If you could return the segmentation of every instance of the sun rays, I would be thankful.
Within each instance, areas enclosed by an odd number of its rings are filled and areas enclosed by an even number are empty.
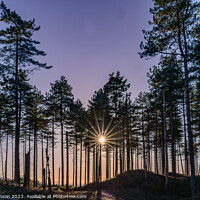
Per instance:
[[[119,141],[125,138],[121,137],[121,133],[125,130],[120,130],[120,124],[123,120],[123,119],[120,121],[116,123],[113,122],[114,117],[112,116],[109,120],[109,122],[108,123],[105,119],[105,112],[101,113],[98,116],[95,110],[93,110],[93,121],[88,119],[88,117],[86,116],[84,116],[89,127],[85,126],[87,125],[79,124],[86,132],[87,132],[85,142],[88,143],[88,147],[99,148],[97,147],[109,148],[113,148],[113,146],[118,146],[120,145],[118,141]]]

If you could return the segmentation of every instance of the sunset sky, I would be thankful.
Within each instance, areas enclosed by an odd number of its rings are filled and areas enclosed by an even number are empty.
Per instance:
[[[46,62],[50,65],[53,65],[53,69],[47,70],[36,71],[30,76],[32,85],[33,83],[44,93],[48,91],[50,87],[50,83],[58,79],[63,75],[68,79],[69,83],[73,88],[73,94],[82,101],[85,107],[95,91],[102,87],[107,82],[109,74],[119,70],[131,85],[130,91],[135,98],[140,91],[147,90],[146,75],[149,68],[156,64],[156,59],[148,60],[140,59],[138,53],[140,50],[139,44],[143,38],[142,29],[149,29],[148,20],[152,20],[149,11],[153,4],[151,0],[16,0],[6,0],[5,2],[8,8],[15,11],[23,18],[27,20],[35,18],[36,24],[42,27],[33,37],[42,43],[37,48],[46,51],[47,56],[39,60]]]
[[[148,20],[152,20],[149,10],[152,5],[152,0],[4,0],[7,7],[15,11],[24,19],[29,20],[35,18],[36,24],[42,27],[33,37],[42,43],[37,47],[48,54],[44,58],[40,58],[40,61],[46,62],[50,65],[53,65],[53,69],[36,71],[30,77],[31,83],[37,86],[44,93],[50,89],[50,83],[60,78],[60,76],[64,76],[68,79],[69,83],[73,88],[73,92],[75,99],[79,98],[83,103],[85,108],[95,91],[102,87],[108,80],[109,74],[113,72],[120,71],[123,76],[128,79],[128,83],[131,83],[130,91],[132,94],[132,98],[136,97],[139,92],[147,90],[146,74],[149,68],[158,63],[156,59],[147,60],[141,59],[138,54],[140,50],[139,44],[143,38],[142,29],[149,29]],[[56,153],[56,161],[55,166],[57,175],[60,164],[60,143],[57,144]],[[11,165],[9,165],[9,174],[11,174]],[[39,180],[41,177],[41,170],[39,170]],[[60,136],[58,135],[58,143],[60,139]]]

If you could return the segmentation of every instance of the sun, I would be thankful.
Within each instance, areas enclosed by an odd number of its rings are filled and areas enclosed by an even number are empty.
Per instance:
[[[87,142],[90,148],[91,147],[95,148],[100,147],[105,147],[105,149],[112,148],[115,146],[118,146],[119,144],[117,141],[117,140],[121,140],[123,138],[118,136],[125,130],[117,130],[119,125],[122,123],[123,119],[116,123],[113,123],[114,116],[111,116],[111,120],[110,118],[105,128],[105,122],[104,113],[99,117],[101,117],[100,121],[95,110],[93,110],[93,111],[95,122],[93,123],[89,120],[87,116],[84,115],[84,117],[87,122],[89,126],[89,128],[86,126],[80,123],[79,124],[88,134],[86,135],[85,142]]]
[[[100,144],[104,144],[105,142],[105,137],[103,136],[102,135],[99,139]]]

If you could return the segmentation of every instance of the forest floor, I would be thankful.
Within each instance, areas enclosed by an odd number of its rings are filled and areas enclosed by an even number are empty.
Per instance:
[[[101,183],[95,183],[89,184],[80,188],[74,189],[69,190],[71,191],[66,191],[62,188],[52,187],[52,191],[44,190],[41,188],[25,190],[24,191],[23,187],[15,186],[10,183],[6,184],[0,181],[0,199],[83,199],[94,200],[98,199],[105,200],[191,200],[190,193],[190,177],[181,175],[179,174],[175,177],[169,176],[169,184],[167,193],[164,189],[165,176],[156,174],[148,171],[147,178],[148,178],[147,185],[144,184],[144,170],[134,170],[119,175],[115,178],[105,181]],[[197,176],[197,199],[200,199],[200,176]]]
[[[101,183],[95,183],[84,186],[81,190],[86,191],[96,191],[98,199],[102,199],[105,200],[109,199],[124,200],[191,200],[190,177],[189,176],[185,176],[177,173],[176,177],[169,176],[169,180],[168,191],[166,192],[164,188],[165,182],[165,176],[156,174],[151,172],[147,172],[147,185],[144,184],[144,170],[133,170],[135,171],[130,171],[119,175],[115,178],[105,181]],[[197,200],[200,200],[200,176],[197,176]]]

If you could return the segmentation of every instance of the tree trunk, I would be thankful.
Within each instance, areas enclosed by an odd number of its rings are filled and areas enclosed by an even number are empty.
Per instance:
[[[78,164],[77,160],[78,156],[77,155],[78,151],[77,146],[78,148],[77,134],[76,132],[76,142],[75,149],[76,147],[75,154],[76,152],[75,159],[75,167],[76,165],[75,172],[75,187],[77,187],[77,169],[78,171],[77,167],[78,169],[77,162]]]
[[[124,122],[123,124],[123,128],[122,126],[123,131],[122,134],[123,132],[122,146],[122,172],[126,171],[125,170],[125,132],[124,128],[125,130],[124,126]]]
[[[64,160],[63,145],[63,114],[62,105],[61,103],[60,118],[61,132],[61,185],[64,186]]]
[[[156,110],[156,117],[155,121],[156,119],[155,124],[156,122],[155,127],[156,125],[155,130],[156,128],[155,133],[155,156],[154,154],[155,160],[155,172],[158,173],[158,154],[157,156],[158,152],[157,154],[158,146],[158,140],[157,142],[158,134],[158,128],[157,113],[157,107]]]
[[[99,182],[102,182],[102,168],[101,165],[102,167],[101,154],[101,149],[102,147],[100,143],[99,159]]]
[[[5,166],[5,180],[7,183],[7,167],[8,153],[8,134],[7,132],[6,145],[6,153]]]
[[[183,96],[183,119],[184,133],[184,142],[185,156],[185,174],[188,175],[189,175],[189,170],[188,161],[188,157],[187,142],[186,127],[185,116],[185,102],[184,104],[185,100],[184,102],[185,96],[184,94]]]
[[[87,146],[85,144],[85,186],[87,182]]]
[[[13,141],[13,136],[12,138],[12,180],[13,182],[14,172],[13,174],[14,170],[13,172],[14,168],[14,158],[13,160],[14,156],[14,152]]]
[[[174,142],[174,138],[173,123],[173,103],[172,94],[171,92],[170,105],[170,124],[171,140],[171,148],[172,164],[172,176],[175,176],[176,172],[175,157],[175,153]]]
[[[2,145],[2,141],[0,137],[0,151],[1,153],[0,157],[1,155],[2,168],[2,174],[4,180],[4,167],[3,154]]]
[[[130,169],[130,145],[129,136],[130,138],[129,132],[129,128],[128,115],[127,118],[127,147],[126,151],[127,155],[127,171],[131,170]]]
[[[60,168],[59,166],[59,171],[58,180],[58,184],[60,187]]]
[[[186,103],[187,121],[188,138],[189,144],[190,161],[191,171],[191,184],[192,198],[195,199],[196,188],[195,171],[194,159],[193,144],[193,136],[191,126],[191,121],[190,108],[189,91],[189,85],[188,74],[188,70],[186,58],[184,60],[185,77],[185,81],[186,97]]]
[[[45,176],[46,172],[45,174],[45,168],[43,168],[42,171],[42,178],[43,182],[42,186],[45,191],[46,188],[46,180]]]
[[[44,189],[44,183],[45,181],[43,172],[44,170],[44,154],[43,141],[43,137],[44,137],[42,133],[42,185]]]
[[[19,116],[18,118],[19,122],[18,121],[19,129],[19,134],[21,130],[21,117],[22,103],[22,97],[21,90],[19,90],[19,111],[18,109]],[[25,154],[22,154],[24,159],[23,160],[23,167],[25,164]],[[25,171],[25,168],[24,169]],[[23,172],[24,174],[24,171]]]
[[[164,139],[164,117],[163,116],[164,114],[162,109],[162,127],[161,142],[161,146],[162,152],[161,150],[162,160],[162,174],[165,174],[165,154]]]
[[[98,164],[99,166],[98,157],[99,159],[98,154],[98,149],[96,146],[96,182],[99,182],[99,173],[98,173],[99,171]]]
[[[117,176],[118,172],[118,148],[116,144],[115,151],[115,176]]]
[[[29,188],[30,186],[30,175],[29,177],[30,172],[29,174],[30,168],[30,153],[28,152],[25,157],[25,166],[24,181],[24,188]]]
[[[184,61],[184,66],[185,84],[185,88],[186,102],[186,106],[187,124],[188,137],[189,145],[190,160],[191,176],[191,183],[192,199],[195,199],[196,191],[196,187],[195,168],[194,161],[193,142],[193,137],[191,125],[191,117],[190,108],[189,89],[189,81],[188,62],[188,47],[186,35],[186,29],[184,21],[183,22],[183,27],[180,27],[179,26],[178,37],[179,48]],[[184,40],[182,42],[181,37],[181,28],[182,28],[183,36]],[[184,52],[183,49],[183,44],[184,46]]]
[[[19,186],[20,184],[20,165],[19,148],[20,131],[19,128],[19,113],[18,96],[18,41],[18,37],[17,35],[16,44],[16,56],[15,60],[16,64],[15,69],[15,181]]]
[[[95,160],[96,162],[95,153],[95,146],[93,149],[93,183],[94,183],[96,179],[95,174],[96,176],[96,171]]]
[[[49,161],[48,148],[48,134],[47,136],[47,142],[46,155],[46,159],[47,165],[46,169],[47,173],[46,175],[48,176],[47,181],[48,179],[48,192],[51,192],[51,185],[50,172]]]
[[[166,114],[165,101],[165,95],[163,91],[163,116],[164,128],[163,126],[164,130],[164,136],[165,152],[165,189],[167,192],[168,188],[168,151],[167,140],[166,125],[166,116],[165,112]]]
[[[181,152],[180,145],[179,146],[179,153],[181,165],[182,170],[182,174],[184,174],[183,164]]]
[[[30,124],[29,125],[29,155],[31,159],[31,137]],[[31,167],[31,163],[30,163],[29,164],[30,168],[29,169],[29,176],[30,178]],[[30,160],[29,158],[29,163],[30,161]]]
[[[110,178],[109,177],[109,150],[110,149],[106,148],[106,179]]]
[[[136,148],[137,154],[136,159],[137,165],[137,169],[139,169],[139,156],[138,143],[138,135],[137,137],[136,135],[137,139],[136,138],[137,144]]]
[[[1,143],[2,139],[2,135],[3,137],[2,132],[2,118],[0,115],[0,158],[2,166],[2,175],[4,180],[4,170],[3,166],[4,166],[3,162],[3,158],[2,145],[2,141]],[[13,172],[13,159],[12,161],[12,174]],[[12,141],[12,148],[13,148],[13,139]],[[13,173],[12,175],[12,181],[13,179]],[[12,155],[12,160],[13,158],[13,154]],[[12,149],[12,153],[13,153],[13,149]]]
[[[82,185],[82,135],[81,137],[80,146],[81,144],[80,149],[80,188]],[[82,133],[81,132],[81,134],[82,134]]]
[[[35,162],[36,166],[35,169],[36,167],[36,186],[37,188],[38,178],[38,172],[37,174],[38,166],[38,151],[37,138],[37,131],[36,134],[36,150],[35,148],[36,152],[36,164]]]
[[[133,158],[133,148],[131,146],[131,170],[133,170],[133,161],[134,163]]]
[[[87,182],[89,185],[90,181],[90,148],[88,145],[87,150],[88,153],[87,158]]]
[[[36,139],[37,141],[36,136],[36,121],[34,124],[34,148],[33,163],[33,187],[36,187]]]
[[[148,157],[147,164],[147,169],[150,170],[150,140],[149,125],[149,110],[147,110],[147,118],[148,116],[147,121],[147,157],[148,155],[147,159]]]
[[[68,133],[66,130],[66,158],[67,156],[66,161],[66,190],[69,190],[69,148],[68,137]]]
[[[75,168],[75,148],[73,144],[73,185],[74,187],[74,182]]]
[[[122,174],[123,170],[122,156],[122,150],[120,146],[119,149],[119,154],[120,168],[120,174]]]
[[[115,166],[114,153],[114,147],[113,145],[113,179],[115,176],[115,167],[114,166]]]
[[[53,115],[52,124],[52,172],[53,186],[55,185],[55,172],[54,157],[54,136],[55,138],[54,133],[54,117]]]
[[[45,155],[46,159],[46,164],[45,177],[45,181],[47,188],[48,186],[48,150],[46,146],[46,152],[45,150],[46,156]]]
[[[24,139],[24,151],[25,159],[26,159],[26,149],[27,147],[26,148],[27,138],[27,132],[25,132]],[[24,163],[27,161],[25,160],[24,159]],[[24,168],[24,172],[25,174],[25,170]],[[25,166],[25,164],[23,165]]]
[[[146,153],[145,150],[146,152],[145,144],[145,140],[144,125],[144,118],[143,114],[144,116],[143,109],[143,104],[142,106],[142,135],[143,149],[143,165],[145,172],[145,185],[147,185],[147,173],[146,158]]]

